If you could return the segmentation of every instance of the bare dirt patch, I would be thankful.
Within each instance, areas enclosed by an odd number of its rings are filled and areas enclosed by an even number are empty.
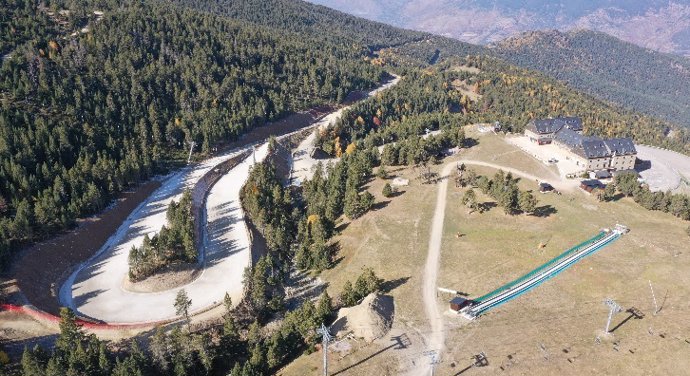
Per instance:
[[[16,284],[19,290],[9,296],[9,301],[20,304],[28,302],[49,313],[57,314],[59,310],[57,294],[63,279],[66,278],[72,268],[91,257],[107,240],[117,229],[127,216],[156,189],[160,186],[160,182],[153,180],[142,184],[132,191],[122,193],[111,208],[96,216],[83,221],[73,230],[48,241],[36,244],[22,252],[10,271],[11,278],[9,283]]]
[[[331,327],[331,331],[341,337],[351,334],[367,342],[371,342],[377,339],[382,338],[389,332],[392,324],[394,313],[394,302],[392,297],[373,293],[365,298],[359,305],[353,307],[343,308],[338,312],[338,317]]]
[[[131,282],[126,276],[123,281],[123,288],[128,291],[147,293],[164,291],[181,286],[185,285],[193,281],[198,275],[200,270],[198,269],[197,264],[172,264],[157,272],[153,275],[143,280],[135,282]]]
[[[449,68],[450,71],[461,72],[468,72],[473,74],[477,74],[481,72],[482,71],[478,68],[464,65],[455,65]]]
[[[57,336],[57,324],[52,327],[37,321],[23,314],[12,312],[4,311],[0,313],[0,339],[12,362],[20,362],[22,352],[25,346],[31,348],[37,344],[43,346],[52,344]]]
[[[468,96],[474,103],[482,97],[472,89],[465,80],[456,79],[450,83],[451,85],[462,94]]]

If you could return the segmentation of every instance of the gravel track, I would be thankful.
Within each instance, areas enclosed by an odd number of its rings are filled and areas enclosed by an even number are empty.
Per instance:
[[[254,157],[250,156],[222,178],[211,188],[206,203],[208,238],[206,245],[206,266],[195,280],[184,286],[162,292],[142,293],[127,291],[121,286],[127,276],[129,251],[133,245],[140,246],[144,235],[157,233],[166,222],[165,213],[170,201],[179,199],[185,188],[190,188],[210,169],[241,152],[241,150],[219,156],[174,174],[164,182],[162,186],[133,212],[95,256],[81,265],[61,288],[60,299],[62,304],[69,307],[82,316],[113,324],[128,324],[168,320],[176,316],[172,303],[178,291],[184,288],[192,301],[191,312],[199,311],[221,302],[226,290],[218,288],[218,285],[225,286],[237,302],[241,293],[242,272],[250,260],[250,241],[239,200],[239,190],[246,179]],[[256,151],[256,160],[261,162],[267,153],[267,146],[263,145]]]
[[[537,177],[512,168],[482,161],[464,159],[446,164],[442,169],[440,182],[438,188],[435,207],[431,225],[427,256],[422,281],[422,296],[424,308],[430,327],[430,331],[424,335],[425,339],[425,350],[437,350],[440,357],[445,346],[445,332],[443,315],[439,308],[436,294],[438,274],[440,263],[442,239],[448,186],[448,182],[454,168],[459,164],[480,166],[501,169],[506,172],[510,172],[514,175],[533,180],[541,180]],[[417,366],[412,374],[423,374],[430,371],[428,360],[424,354],[420,354],[416,362]]]
[[[242,298],[242,276],[244,269],[251,264],[251,241],[239,199],[239,190],[248,177],[249,167],[254,160],[261,161],[267,156],[267,145],[263,144],[256,152],[226,174],[210,190],[205,204],[206,222],[205,230],[201,241],[205,257],[202,269],[198,277],[187,285],[164,291],[147,293],[127,291],[122,287],[128,272],[128,255],[132,246],[140,246],[146,233],[151,236],[158,232],[166,222],[166,208],[172,200],[179,200],[184,189],[191,188],[208,172],[216,166],[253,146],[241,147],[182,170],[172,175],[145,201],[137,207],[93,257],[81,264],[70,276],[60,289],[60,303],[72,309],[81,316],[110,324],[136,324],[166,321],[176,317],[173,302],[178,291],[184,288],[192,301],[190,313],[203,311],[221,302],[227,291],[236,303]],[[342,109],[327,116],[313,126],[320,127],[339,117]],[[399,77],[368,93],[367,98],[398,83]]]

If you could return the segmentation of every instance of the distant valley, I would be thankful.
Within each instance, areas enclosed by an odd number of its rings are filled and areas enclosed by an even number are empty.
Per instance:
[[[362,17],[403,27],[435,33],[473,43],[482,44],[493,43],[526,31],[553,29],[564,31],[576,29],[588,29],[603,32],[643,47],[658,51],[690,56],[690,0],[665,1],[657,0],[644,1],[594,0],[572,2],[537,0],[517,1],[499,0],[487,1],[465,0],[311,0],[312,2],[327,6]]]

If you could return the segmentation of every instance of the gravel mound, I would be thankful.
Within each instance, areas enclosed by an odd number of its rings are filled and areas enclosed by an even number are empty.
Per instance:
[[[332,333],[339,337],[343,337],[348,334],[352,334],[369,342],[382,337],[390,330],[393,321],[394,313],[394,304],[393,297],[385,295],[380,295],[376,293],[372,293],[363,299],[359,305],[352,307],[340,309],[337,319],[331,327]]]

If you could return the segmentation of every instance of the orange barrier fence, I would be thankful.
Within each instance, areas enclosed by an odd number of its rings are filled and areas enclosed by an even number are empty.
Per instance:
[[[0,304],[0,311],[7,311],[25,314],[39,321],[45,321],[53,323],[59,323],[60,317],[54,315],[38,309],[31,305],[26,305],[22,306],[11,304]],[[87,321],[77,318],[76,322],[81,326],[88,329],[128,329],[145,328],[160,324],[171,322],[177,319],[157,322],[127,323],[102,323]]]

